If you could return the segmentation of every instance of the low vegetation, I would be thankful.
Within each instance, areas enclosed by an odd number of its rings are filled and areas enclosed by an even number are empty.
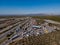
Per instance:
[[[4,37],[6,38],[0,39],[0,44],[4,42],[6,39],[7,41],[7,37]]]
[[[48,19],[60,22],[60,16],[33,16],[33,18],[42,19]]]

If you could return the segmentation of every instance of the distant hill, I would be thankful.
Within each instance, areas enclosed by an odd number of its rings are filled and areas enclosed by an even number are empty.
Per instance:
[[[0,17],[3,16],[60,16],[60,15],[56,15],[48,14],[23,14],[17,15],[19,14],[14,14],[12,15],[0,15]]]

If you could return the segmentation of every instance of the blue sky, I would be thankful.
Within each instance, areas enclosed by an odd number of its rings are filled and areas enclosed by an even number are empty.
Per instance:
[[[60,0],[0,0],[0,14],[34,14],[39,13],[52,14],[52,13],[55,14],[60,14]]]

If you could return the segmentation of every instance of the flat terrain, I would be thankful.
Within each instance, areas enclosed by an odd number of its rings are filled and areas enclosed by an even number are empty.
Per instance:
[[[30,17],[26,16],[20,16],[22,17],[18,16],[9,16],[11,17],[8,16],[6,17],[0,17],[0,44],[3,45],[60,45],[60,16],[31,16],[33,17],[29,16]]]
[[[16,41],[9,44],[10,45],[60,45],[60,30],[55,30],[57,31],[52,31],[52,32],[45,34],[47,33],[40,35],[40,34],[36,36],[36,35],[31,36],[27,37],[22,38],[24,39],[16,40]],[[33,16],[33,18],[38,22],[36,23],[40,23],[43,24],[45,18],[46,19],[55,21],[60,22],[60,16]],[[53,29],[48,29],[51,30]],[[40,24],[38,24],[38,25],[39,25]],[[48,26],[48,25],[47,24],[47,26]],[[49,26],[49,28],[50,28],[50,27]]]

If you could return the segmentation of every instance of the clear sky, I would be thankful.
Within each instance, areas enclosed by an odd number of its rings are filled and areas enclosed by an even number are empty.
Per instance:
[[[41,13],[52,14],[50,13],[56,14],[60,14],[60,0],[0,0],[0,14],[30,14]]]

